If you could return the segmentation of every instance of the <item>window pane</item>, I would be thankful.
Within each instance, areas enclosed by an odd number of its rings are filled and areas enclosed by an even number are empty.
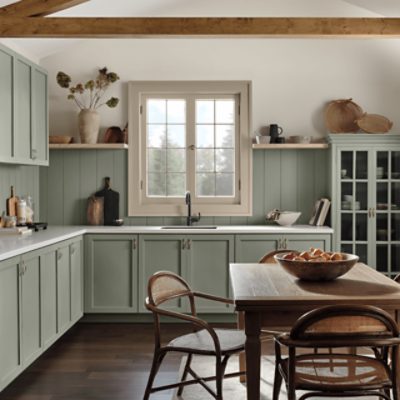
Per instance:
[[[202,174],[196,174],[196,192],[197,196],[215,196],[215,174],[213,173],[204,173]]]
[[[162,99],[150,99],[148,100],[147,101],[147,122],[150,123],[166,123],[166,100]]]
[[[207,171],[208,172],[214,172],[215,168],[214,167],[214,151],[212,148],[211,150],[205,149],[197,149],[196,152],[196,171],[199,172]]]
[[[168,125],[167,128],[167,144],[169,148],[185,148],[186,146],[185,131],[185,125]]]
[[[234,146],[234,126],[232,125],[217,125],[216,128],[216,147],[229,148],[233,148]]]
[[[216,152],[216,171],[219,172],[234,172],[234,150],[228,149],[217,149]]]
[[[186,168],[185,161],[186,163],[185,156],[185,150],[183,149],[168,149],[167,152],[167,171],[170,172],[185,172]]]
[[[213,147],[214,147],[214,125],[197,125],[196,130],[196,147],[204,148]]]
[[[167,176],[167,196],[184,196],[186,188],[185,178],[185,174],[183,173],[168,173]]]
[[[166,132],[165,125],[148,125],[147,128],[147,147],[151,147],[156,148],[165,147],[166,143]]]
[[[232,174],[216,174],[216,195],[219,196],[233,196],[234,194],[234,175]]]
[[[166,194],[166,175],[163,173],[148,173],[148,196],[165,196]]]
[[[234,100],[216,100],[215,109],[216,107],[216,123],[233,123],[234,121]]]
[[[185,101],[183,100],[168,100],[167,105],[167,122],[170,124],[181,123],[185,123],[186,119]]]
[[[158,172],[156,173],[162,172],[166,170],[166,150],[156,149],[148,149],[148,171],[151,172]]]
[[[197,100],[196,103],[196,123],[214,123],[214,100]]]

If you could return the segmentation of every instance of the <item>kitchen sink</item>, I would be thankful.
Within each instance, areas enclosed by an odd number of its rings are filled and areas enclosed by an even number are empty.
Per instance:
[[[188,230],[195,229],[217,229],[217,226],[202,226],[198,225],[194,226],[181,225],[179,226],[162,226],[161,229],[190,229]]]

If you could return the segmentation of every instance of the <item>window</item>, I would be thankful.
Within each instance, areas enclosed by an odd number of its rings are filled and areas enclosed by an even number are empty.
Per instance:
[[[251,215],[251,144],[249,124],[249,82],[129,82],[129,144],[129,215],[154,215],[177,216],[185,215],[186,209],[184,198],[187,190],[191,192],[194,212],[209,216],[226,215]]]

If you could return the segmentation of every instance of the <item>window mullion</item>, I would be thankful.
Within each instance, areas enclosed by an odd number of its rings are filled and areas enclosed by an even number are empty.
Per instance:
[[[195,96],[191,95],[187,95],[187,114],[186,135],[187,141],[186,145],[187,157],[187,170],[186,168],[187,189],[192,193],[192,197],[195,198],[195,157],[196,149],[195,120]]]

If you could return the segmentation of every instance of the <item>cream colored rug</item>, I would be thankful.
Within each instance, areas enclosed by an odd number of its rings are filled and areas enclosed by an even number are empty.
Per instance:
[[[261,400],[272,400],[272,395],[274,372],[274,359],[270,356],[263,356],[261,367]],[[229,400],[246,400],[246,386],[240,383],[238,378],[224,379],[223,388],[224,399]],[[176,393],[172,396],[172,400],[206,400],[214,398],[200,385],[190,385],[185,388],[181,397],[177,397]],[[214,358],[203,356],[195,356],[192,362],[192,369],[201,376],[209,376],[214,375]],[[238,371],[238,357],[233,356],[229,361],[226,373]],[[283,383],[282,386],[280,400],[287,400],[286,390]],[[185,362],[185,358],[181,361],[180,376],[182,376],[182,372]],[[375,400],[377,397],[360,397],[359,399],[368,400]],[[214,388],[213,382],[207,383]],[[317,400],[323,399],[318,397],[312,397]],[[330,400],[339,399],[331,397]],[[351,399],[358,399],[354,397]],[[300,394],[299,390],[297,393]]]

